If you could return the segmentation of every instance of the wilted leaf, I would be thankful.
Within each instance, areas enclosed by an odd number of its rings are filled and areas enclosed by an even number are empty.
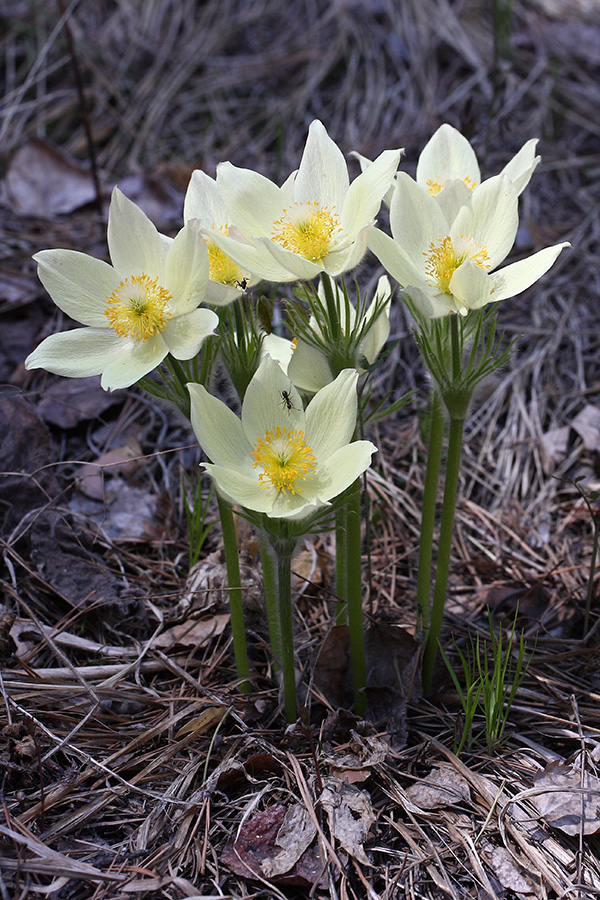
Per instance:
[[[440,765],[432,770],[426,777],[419,781],[414,783],[407,788],[406,793],[412,803],[424,810],[442,808],[469,801],[470,797],[469,783],[457,771],[454,767],[447,765]]]
[[[600,407],[587,404],[577,415],[571,422],[571,427],[582,438],[585,449],[597,451],[600,450]]]
[[[274,842],[282,849],[274,858],[265,858],[262,862],[262,868],[265,875],[269,878],[289,872],[312,842],[317,833],[316,826],[305,807],[297,803],[288,807]]]
[[[334,778],[326,778],[323,783],[323,791],[318,801],[327,815],[331,834],[344,850],[360,862],[368,865],[369,861],[365,853],[363,846],[371,826],[376,819],[370,798],[368,794],[351,785],[346,784]]]
[[[335,777],[349,784],[360,783],[368,779],[372,773],[373,767],[384,762],[389,750],[388,745],[378,738],[372,737],[361,738],[355,732],[348,751],[328,754],[323,754],[321,764],[329,767],[331,774]]]
[[[86,420],[97,418],[108,409],[118,403],[122,403],[122,396],[106,391],[101,388],[99,376],[89,378],[64,378],[51,384],[45,389],[38,407],[39,416],[45,421],[65,429],[74,427]]]
[[[226,613],[213,616],[207,619],[193,619],[176,625],[159,634],[153,642],[152,647],[160,649],[171,649],[176,646],[187,649],[200,648],[206,644],[213,638],[221,634],[230,620],[230,615]]]
[[[600,830],[600,780],[589,772],[582,773],[579,767],[573,764],[567,765],[561,762],[551,762],[534,780],[535,787],[553,789],[533,796],[532,800],[541,815],[549,825],[573,836],[580,834],[597,834]],[[564,787],[568,790],[556,790]]]
[[[92,463],[85,463],[79,467],[76,481],[78,489],[89,498],[101,501],[106,498],[106,487],[105,480],[106,476],[120,474],[128,477],[136,471],[143,462],[142,458],[143,452],[139,441],[134,437],[130,435],[122,446],[110,450],[102,454]]]
[[[223,719],[227,711],[224,707],[211,707],[204,710],[199,716],[195,717],[178,730],[175,737],[179,739],[187,734],[202,734],[214,727]]]
[[[348,625],[339,625],[331,628],[318,650],[314,662],[314,685],[335,708],[351,706],[353,696],[349,668],[349,636]]]
[[[506,848],[494,846],[484,849],[484,855],[490,869],[503,887],[522,895],[537,894],[536,886],[521,867],[517,865],[512,855]]]
[[[20,214],[46,218],[59,214],[69,213],[93,201],[97,196],[90,171],[66,158],[61,152],[43,141],[35,140],[21,147],[14,155],[9,164],[4,184],[6,195],[14,211]]]
[[[570,429],[568,425],[563,427],[552,429],[544,433],[541,438],[542,462],[545,474],[549,474],[554,470],[555,466],[565,458],[567,452],[569,435]]]

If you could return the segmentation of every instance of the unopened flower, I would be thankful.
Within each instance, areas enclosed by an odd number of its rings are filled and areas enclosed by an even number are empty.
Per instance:
[[[57,306],[69,316],[87,327],[48,336],[27,358],[25,364],[28,369],[41,368],[66,377],[88,377],[102,373],[102,387],[111,390],[130,386],[158,366],[169,352],[177,359],[188,359],[196,355],[204,339],[214,331],[219,319],[212,310],[196,308],[205,299],[208,276],[208,259],[206,245],[196,225],[189,224],[172,240],[160,234],[142,211],[115,187],[109,211],[108,241],[112,265],[79,252],[70,250],[44,250],[35,255],[40,279]]]
[[[423,315],[432,319],[455,311],[463,314],[493,302],[517,295],[532,285],[550,268],[563,248],[570,245],[565,242],[543,249],[529,257],[494,271],[508,254],[514,242],[518,225],[518,193],[514,185],[506,175],[497,176],[486,181],[468,197],[450,223],[442,207],[427,189],[400,172],[390,210],[390,223],[393,239],[375,228],[370,237],[369,246],[389,273],[400,283],[405,293]]]
[[[327,133],[321,122],[315,119],[311,125],[299,169],[280,187],[256,172],[235,167],[229,162],[218,165],[217,182],[230,220],[246,243],[215,231],[213,237],[214,243],[243,269],[266,280],[280,282],[315,278],[321,271],[336,276],[356,266],[366,251],[368,235],[384,195],[392,182],[399,161],[400,151],[386,151],[350,185],[346,163],[340,150]]]
[[[184,220],[186,224],[193,219],[197,220],[207,243],[209,263],[209,278],[206,302],[218,306],[226,305],[241,295],[249,287],[256,283],[259,279],[243,268],[222,250],[214,241],[213,234],[235,237],[239,241],[245,242],[242,236],[232,225],[227,214],[217,182],[201,170],[194,170],[186,194],[184,204]]]
[[[240,420],[224,403],[209,394],[202,385],[189,384],[192,426],[200,444],[211,462],[204,465],[219,490],[229,501],[251,510],[276,518],[286,517],[305,518],[343,492],[369,465],[375,446],[367,441],[351,442],[357,415],[356,371],[346,370],[316,395],[304,412],[300,396],[277,362],[265,356],[246,392]]]

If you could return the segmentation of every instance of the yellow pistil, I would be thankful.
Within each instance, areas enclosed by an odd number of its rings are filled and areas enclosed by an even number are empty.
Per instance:
[[[313,262],[321,262],[337,243],[336,236],[342,228],[337,213],[327,207],[321,207],[317,201],[302,203],[297,201],[283,211],[283,215],[273,223],[272,239],[287,249]]]
[[[426,183],[428,192],[433,196],[437,196],[442,190],[446,183],[445,181],[442,182],[431,179],[429,179]],[[477,186],[477,182],[466,175],[463,180],[467,187],[472,190]]]
[[[429,252],[423,253],[426,258],[425,270],[432,286],[443,293],[452,294],[449,285],[454,273],[465,260],[469,259],[486,271],[489,267],[489,258],[486,247],[479,244],[472,238],[461,235],[456,238],[455,242],[448,236],[438,241],[438,247],[434,241],[430,245]]]
[[[241,268],[213,241],[206,236],[209,260],[209,276],[210,280],[224,284],[228,286],[238,286],[249,279],[248,273],[243,272]],[[218,230],[227,237],[229,230],[228,226],[219,226]],[[217,230],[214,224],[213,225],[213,230]]]
[[[252,455],[254,459],[253,468],[261,467],[264,471],[257,477],[263,490],[273,488],[283,492],[289,491],[293,494],[299,493],[302,482],[313,477],[316,470],[317,462],[312,450],[305,441],[303,431],[284,428],[277,426],[272,429],[266,429],[264,438],[258,438]]]
[[[172,298],[170,293],[158,283],[158,277],[153,280],[145,274],[124,279],[107,299],[108,308],[104,311],[111,327],[121,336],[129,336],[138,341],[145,341],[164,329],[171,314],[165,307]]]

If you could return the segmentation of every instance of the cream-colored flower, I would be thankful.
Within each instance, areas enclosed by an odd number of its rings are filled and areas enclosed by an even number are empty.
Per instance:
[[[206,244],[196,224],[190,223],[172,240],[160,234],[142,211],[115,187],[109,211],[108,242],[112,265],[79,252],[70,250],[44,250],[35,255],[40,279],[57,306],[68,315],[86,327],[48,336],[27,358],[25,364],[28,369],[41,368],[66,377],[85,377],[102,374],[101,384],[107,391],[130,386],[158,366],[168,353],[178,359],[188,359],[195,356],[205,338],[214,332],[219,320],[212,310],[196,308],[205,299],[208,276],[208,257]]]
[[[265,356],[247,390],[243,403],[241,420],[222,402],[209,394],[203,386],[189,383],[192,426],[200,444],[211,462],[204,465],[218,489],[230,502],[275,518],[285,517],[304,518],[328,503],[348,487],[368,468],[375,446],[369,441],[351,441],[356,422],[357,406],[356,383],[358,375],[354,370],[346,370],[316,395],[304,412],[300,396],[276,361]]]
[[[390,211],[390,223],[393,239],[375,228],[370,237],[369,246],[389,273],[400,283],[405,293],[425,316],[433,318],[453,312],[464,314],[492,302],[514,296],[528,288],[550,268],[564,247],[569,246],[566,242],[543,249],[529,257],[494,271],[508,254],[514,242],[518,225],[518,193],[512,181],[504,174],[485,181],[459,208],[456,216],[450,224],[442,207],[428,190],[404,173],[399,173]]]
[[[384,195],[392,182],[399,161],[400,151],[386,151],[350,185],[346,163],[340,150],[331,139],[320,121],[315,120],[311,125],[299,169],[280,187],[256,172],[238,168],[228,162],[218,165],[217,182],[230,220],[247,244],[216,231],[212,236],[216,245],[246,271],[270,281],[282,282],[313,278],[323,271],[335,276],[356,266],[366,251],[368,235]]]
[[[184,200],[184,220],[185,224],[194,219],[198,221],[207,243],[209,262],[209,278],[206,302],[218,306],[226,305],[244,293],[247,288],[255,284],[259,279],[240,266],[219,247],[213,239],[213,233],[233,237],[239,241],[244,242],[243,238],[231,223],[228,217],[217,182],[201,170],[194,170]]]

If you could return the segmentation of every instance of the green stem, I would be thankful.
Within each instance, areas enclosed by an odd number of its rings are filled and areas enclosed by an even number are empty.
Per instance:
[[[423,689],[425,694],[430,690],[431,686],[441,627],[446,596],[452,540],[455,508],[458,486],[464,419],[450,418],[450,424],[447,462],[440,531],[436,577],[431,614],[423,662]]]
[[[434,529],[438,486],[444,435],[444,416],[439,395],[435,390],[431,398],[431,410],[428,451],[421,520],[417,581],[417,600],[421,615],[421,627],[426,634],[429,625],[430,613],[430,596]]]
[[[338,309],[331,280],[329,276],[323,271],[320,276],[325,296],[331,331],[331,337],[332,345],[337,348],[337,344],[340,333],[340,325]]]
[[[278,594],[274,560],[274,552],[265,532],[261,529],[260,537],[261,559],[262,564],[265,599],[270,646],[273,654],[273,666],[275,671],[279,671],[282,664],[282,644]]]
[[[347,558],[347,504],[342,502],[336,510],[335,521],[336,563],[336,617],[336,625],[347,624],[348,579]]]
[[[190,398],[186,385],[189,380],[180,362],[168,353],[164,361],[166,366],[173,377],[179,399],[178,406],[188,419],[190,416]]]
[[[231,507],[228,502],[218,495],[218,503],[223,539],[228,582],[231,622],[237,675],[240,680],[239,689],[242,693],[247,693],[251,690],[245,631],[237,539],[233,514]]]
[[[347,535],[346,539],[348,614],[350,645],[355,706],[355,713],[360,716],[364,715],[367,703],[364,690],[367,682],[362,601],[361,560],[361,514],[360,479],[357,479],[350,488],[347,503],[347,515],[346,519]]]
[[[294,644],[291,593],[291,554],[278,553],[278,577],[279,613],[281,644],[281,654],[284,694],[284,705],[286,718],[289,724],[295,722],[297,717],[297,708],[294,655]]]

